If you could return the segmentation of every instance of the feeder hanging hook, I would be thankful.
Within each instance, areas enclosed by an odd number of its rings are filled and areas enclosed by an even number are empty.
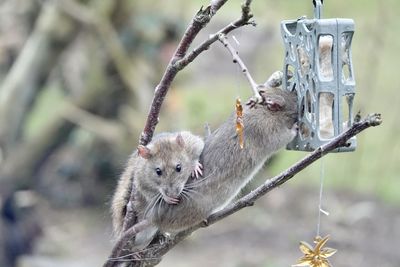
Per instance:
[[[314,10],[314,18],[317,19],[321,19],[322,15],[322,10],[323,0],[313,0]]]

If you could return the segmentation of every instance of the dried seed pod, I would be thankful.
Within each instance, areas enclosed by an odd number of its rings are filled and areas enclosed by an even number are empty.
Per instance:
[[[244,141],[243,132],[244,128],[243,121],[243,109],[240,98],[237,98],[236,101],[235,110],[236,108],[236,132],[239,138],[239,144],[241,149],[245,148],[244,147]]]

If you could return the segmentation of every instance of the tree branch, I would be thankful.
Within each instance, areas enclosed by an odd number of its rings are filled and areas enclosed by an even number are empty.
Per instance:
[[[219,41],[226,47],[232,56],[233,58],[233,63],[237,63],[241,69],[242,73],[245,75],[251,86],[254,96],[258,101],[262,101],[262,98],[258,91],[258,85],[254,80],[251,75],[246,66],[239,56],[238,53],[229,42],[226,36],[226,35],[221,33],[218,36]]]
[[[175,63],[176,66],[179,70],[184,68],[196,58],[200,54],[205,51],[209,49],[210,45],[217,41],[220,34],[227,34],[237,28],[247,25],[251,25],[256,26],[255,22],[249,20],[254,16],[250,12],[249,6],[252,1],[247,1],[242,7],[242,14],[240,18],[233,22],[227,25],[216,33],[210,35],[208,39],[204,41],[190,52],[190,53],[180,60]]]
[[[266,181],[256,189],[225,208],[211,215],[203,222],[179,233],[169,240],[159,245],[154,245],[142,251],[134,253],[134,255],[141,259],[140,264],[150,264],[148,266],[154,266],[161,258],[164,255],[177,244],[199,228],[207,227],[246,207],[251,206],[261,197],[291,179],[298,173],[310,165],[317,160],[326,155],[330,152],[340,147],[346,146],[349,139],[366,129],[372,126],[377,126],[382,123],[381,114],[371,114],[364,119],[353,124],[349,129],[319,148],[309,154],[286,170],[274,177]],[[116,263],[116,262],[128,259],[121,257],[119,258],[113,258],[112,261]],[[155,259],[159,260],[155,263],[154,264]],[[132,260],[133,265],[134,264],[135,260]],[[140,265],[134,265],[135,266],[142,266]]]

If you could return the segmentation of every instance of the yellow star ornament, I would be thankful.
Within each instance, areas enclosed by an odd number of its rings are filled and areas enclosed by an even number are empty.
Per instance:
[[[316,244],[314,248],[309,244],[307,242],[301,241],[299,247],[301,251],[305,255],[299,259],[298,263],[291,266],[294,267],[306,266],[315,267],[333,267],[328,260],[328,258],[335,254],[338,250],[331,248],[322,248],[327,242],[329,238],[329,235],[324,238],[318,236],[313,240]]]

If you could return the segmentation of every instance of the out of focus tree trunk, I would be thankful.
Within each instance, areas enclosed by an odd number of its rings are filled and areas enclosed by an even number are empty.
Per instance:
[[[10,55],[11,49],[0,51],[7,60],[1,65],[0,104],[0,266],[8,267],[13,265],[18,256],[30,250],[17,245],[23,243],[31,245],[39,232],[40,219],[30,220],[18,212],[20,208],[14,197],[21,189],[36,190],[44,195],[52,205],[74,203],[81,206],[85,203],[104,203],[105,191],[121,163],[137,141],[138,132],[143,122],[135,117],[139,109],[147,107],[144,103],[151,93],[151,80],[148,69],[142,61],[136,59],[135,54],[140,51],[126,51],[120,35],[130,31],[129,38],[136,38],[129,25],[132,14],[126,10],[129,1],[100,0],[76,1],[38,1],[25,16],[37,14],[37,18],[29,17],[29,21],[36,21],[31,25],[26,25],[27,36],[20,35],[27,40],[17,43],[21,46],[12,49],[18,56]],[[54,85],[62,95],[49,105],[46,115],[41,118],[36,114],[42,100]],[[59,183],[67,199],[63,202],[56,199],[61,197],[53,187],[53,183]],[[27,134],[27,129],[32,117],[39,122],[34,133]],[[71,154],[69,147],[79,147],[78,155]],[[82,132],[86,132],[87,140],[83,142],[78,137]],[[64,186],[76,182],[81,189],[77,190],[72,187]],[[18,3],[14,2],[10,6],[18,13]],[[81,195],[73,199],[75,191],[79,191]],[[71,163],[67,159],[72,157],[78,159]],[[12,63],[10,68],[6,63]]]
[[[0,140],[1,148],[5,157],[10,154],[10,150],[16,143],[21,136],[22,126],[31,107],[39,91],[42,87],[62,51],[71,41],[78,31],[78,27],[74,21],[61,14],[54,5],[45,5],[42,9],[33,31],[20,54],[2,83],[0,90]]]

